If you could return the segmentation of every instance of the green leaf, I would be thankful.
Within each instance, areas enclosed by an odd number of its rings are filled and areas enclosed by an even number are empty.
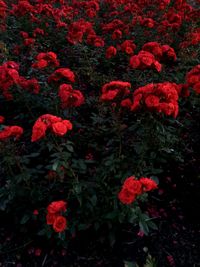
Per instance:
[[[153,222],[152,221],[148,221],[147,223],[149,228],[153,229],[154,230],[158,230],[158,229],[157,225]]]
[[[111,231],[108,236],[110,244],[110,245],[112,248],[115,243],[116,241],[115,233],[112,231]]]
[[[97,196],[95,195],[93,195],[90,199],[93,206],[95,206],[97,202]]]
[[[139,226],[141,231],[144,232],[145,235],[148,235],[149,233],[149,228],[146,222],[144,221],[139,221]]]
[[[59,161],[57,161],[55,162],[54,163],[52,167],[52,170],[56,171],[59,165]]]
[[[42,236],[46,235],[46,229],[44,229],[40,230],[37,234],[37,235]]]
[[[135,262],[125,261],[124,262],[124,267],[138,267],[138,266]]]
[[[26,215],[23,216],[20,222],[20,224],[24,224],[29,220],[30,216],[26,214]]]
[[[74,149],[72,145],[67,144],[66,147],[69,152],[73,153],[74,151]]]

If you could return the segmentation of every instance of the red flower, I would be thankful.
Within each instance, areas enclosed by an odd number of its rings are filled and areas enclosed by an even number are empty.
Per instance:
[[[32,67],[35,68],[41,69],[47,67],[48,66],[48,62],[46,60],[42,59],[40,60],[36,63],[33,64]]]
[[[130,192],[135,195],[140,195],[142,192],[142,186],[140,181],[134,179],[136,178],[133,176],[132,176],[128,178],[124,181],[123,188],[125,188]]]
[[[118,195],[119,200],[124,204],[130,204],[134,202],[137,196],[138,196],[144,193],[145,192],[150,191],[157,188],[157,184],[152,180],[148,178],[143,178],[143,177],[138,180],[137,181],[133,175],[125,180],[121,190]]]
[[[130,192],[130,191],[125,188],[126,189],[123,189],[119,192],[118,197],[120,201],[124,204],[129,204],[133,203],[135,199],[135,195]]]
[[[0,132],[0,140],[5,140],[11,137],[16,137],[14,138],[19,139],[23,133],[23,128],[18,126],[7,126],[1,131]]]
[[[55,201],[50,204],[47,208],[48,213],[55,214],[61,212],[65,212],[66,210],[67,203],[66,202],[61,200],[62,201]]]
[[[200,94],[200,64],[196,66],[192,69],[192,70],[188,72],[186,76],[186,80],[188,85],[193,88],[194,91],[198,94]]]
[[[68,33],[66,38],[69,43],[76,45],[74,44],[80,43],[82,42],[84,34],[88,34],[92,32],[93,31],[92,26],[93,25],[89,22],[84,20],[85,19],[81,19],[78,21],[74,22],[69,25],[68,29]]]
[[[38,210],[34,210],[33,213],[36,217],[39,213]]]
[[[102,87],[102,91],[101,100],[106,101],[114,100],[115,98],[119,96],[122,97],[128,95],[130,92],[131,84],[129,82],[117,81],[110,81],[112,82],[107,83]]]
[[[53,74],[52,73],[48,79],[48,82],[54,81],[58,81],[63,78],[65,78],[71,82],[75,82],[75,77],[74,73],[69,69],[67,68],[59,68],[61,69],[57,69]]]
[[[122,34],[121,30],[117,29],[113,32],[112,37],[113,40],[120,39],[122,38]]]
[[[153,54],[156,58],[156,59],[160,60],[163,54],[162,45],[156,42],[147,42],[149,43],[145,43],[142,48],[142,50],[147,51]]]
[[[57,214],[49,213],[47,213],[46,217],[47,225],[52,225],[54,222],[57,216]]]
[[[162,60],[175,61],[176,61],[177,57],[175,52],[173,48],[168,45],[163,45],[162,47],[163,57],[162,55]]]
[[[118,197],[123,204],[131,204],[136,198],[136,197],[142,193],[142,183],[141,185],[140,181],[137,180],[136,181],[134,176],[130,176],[132,177],[127,178],[124,183],[122,188],[118,195]]]
[[[141,107],[143,104],[147,108],[152,111],[162,112],[167,115],[169,116],[171,115],[175,118],[178,114],[178,101],[180,89],[180,85],[173,83],[167,82],[163,82],[165,83],[149,84],[148,84],[135,90],[133,94],[133,99],[132,104],[130,107],[131,110],[134,111]]]
[[[40,90],[40,86],[38,80],[34,78],[30,79],[31,80],[27,80],[23,77],[20,77],[19,84],[23,89],[30,91],[36,94],[38,94]]]
[[[159,72],[160,72],[162,67],[160,63],[155,59],[154,55],[149,52],[141,50],[138,54],[139,55],[135,55],[130,58],[130,66],[135,69],[137,68],[142,69],[150,68],[154,68]]]
[[[0,124],[4,123],[5,119],[3,116],[0,116]]]
[[[53,226],[53,230],[54,228],[55,232],[62,232],[66,229],[67,225],[67,221],[65,217],[61,216],[57,216],[54,221]]]
[[[67,128],[67,130],[72,130],[72,126],[73,127],[71,122],[68,120],[62,120],[62,122]]]
[[[139,180],[142,185],[142,189],[144,193],[145,192],[153,190],[157,188],[157,183],[151,179],[150,178],[146,178],[142,177],[143,178],[139,178],[141,179]]]
[[[128,40],[124,41],[121,45],[121,47],[120,45],[122,51],[125,52],[130,55],[134,54],[135,48],[136,50],[136,45],[134,44],[132,40]]]
[[[53,123],[51,127],[52,127],[52,130],[56,135],[61,136],[65,135],[67,132],[67,131],[72,129],[72,125],[70,121],[65,120],[65,123],[64,121],[60,122]]]
[[[94,46],[99,47],[103,47],[104,45],[104,40],[100,37],[96,36],[96,38],[94,40]]]
[[[68,84],[62,84],[59,88],[59,96],[61,99],[62,104],[62,108],[73,107],[77,107],[83,104],[84,102],[84,97],[80,90],[73,90],[72,86]]]
[[[47,128],[47,125],[40,119],[38,119],[35,123],[32,130],[32,134],[31,141],[33,142],[37,141],[45,136]]]
[[[58,67],[59,65],[59,61],[57,59],[57,55],[53,52],[49,52],[45,53],[39,53],[36,58],[37,62],[32,65],[33,68],[37,68],[40,69],[44,68],[48,66]]]
[[[117,49],[113,46],[111,46],[107,48],[106,53],[106,58],[109,59],[116,55],[117,51]]]
[[[0,0],[0,19],[2,19],[2,20],[6,18],[7,5],[6,5],[4,1]]]
[[[42,251],[40,248],[37,248],[35,251],[35,256],[39,257],[41,255]]]
[[[144,19],[140,17],[140,24],[143,26],[145,26],[149,28],[153,28],[155,25],[155,21],[153,19],[149,18],[144,18]]]
[[[149,109],[154,108],[158,106],[160,101],[159,97],[158,97],[154,95],[150,95],[146,97],[145,102],[146,105]]]
[[[51,131],[57,135],[61,136],[68,132],[67,131],[72,129],[72,125],[70,121],[66,120],[63,120],[59,117],[49,114],[45,114],[41,116],[40,116],[35,123],[32,130],[32,136],[31,141],[33,142],[37,141],[45,136],[46,132],[46,130],[50,128]]]

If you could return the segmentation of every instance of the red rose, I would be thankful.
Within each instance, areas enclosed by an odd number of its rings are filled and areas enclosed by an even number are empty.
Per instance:
[[[19,139],[20,137],[23,133],[23,128],[22,128],[18,126],[9,126],[5,127],[1,132],[0,130],[0,140],[2,140],[6,139],[10,137],[16,137],[14,138]]]
[[[145,103],[148,108],[152,108],[157,107],[160,101],[159,97],[158,97],[154,95],[150,95],[146,97],[145,102]]]
[[[53,74],[52,73],[48,79],[48,82],[54,81],[58,81],[63,78],[65,78],[71,82],[75,82],[75,76],[74,74],[70,69],[66,68],[59,68],[61,69],[57,69]]]
[[[51,127],[52,127],[52,130],[56,135],[61,136],[65,135],[67,132],[67,131],[72,129],[72,125],[70,121],[66,120],[63,120],[65,121],[53,123]]]
[[[123,186],[123,188],[127,190],[133,194],[136,195],[140,195],[142,192],[142,185],[140,181],[134,179],[136,178],[134,176],[130,176],[132,177],[127,178],[124,183]]]
[[[32,130],[32,134],[31,141],[33,142],[37,141],[45,136],[46,131],[47,127],[47,126],[43,121],[39,119],[39,120],[36,121],[34,125]]]
[[[142,177],[139,181],[141,182],[143,190],[143,192],[145,192],[153,190],[157,188],[157,183],[151,179],[150,178],[146,178]]]
[[[56,135],[61,136],[65,135],[68,129],[67,129],[66,125],[62,122],[55,122],[57,123],[53,123],[51,127],[52,127],[52,130]]]
[[[33,211],[33,213],[36,217],[39,213],[37,209]]]
[[[33,64],[32,67],[35,68],[41,69],[47,67],[48,63],[46,60],[42,59],[41,58],[38,62]]]
[[[19,126],[10,126],[10,136],[14,136],[18,139],[23,133],[23,128]]]
[[[120,201],[124,204],[129,204],[133,203],[133,202],[135,199],[135,195],[130,192],[130,191],[125,188],[126,189],[121,188],[123,189],[119,192],[118,197]]]
[[[77,107],[83,104],[84,102],[84,97],[80,90],[74,90],[71,85],[67,84],[62,84],[59,88],[59,96],[61,100],[62,104],[62,108],[73,107]]]
[[[66,211],[66,207],[67,203],[66,202],[61,200],[62,201],[55,201],[50,204],[47,208],[48,213],[56,214],[56,213],[60,212],[64,212]]]
[[[67,126],[67,130],[72,130],[72,126],[73,127],[71,122],[68,120],[63,120],[62,123],[65,124],[66,128]]]
[[[117,51],[117,49],[113,46],[111,46],[107,48],[106,53],[106,58],[109,59],[116,55]]]
[[[47,213],[46,217],[47,225],[52,225],[53,224],[55,220],[58,215],[56,214],[51,213]]]
[[[61,216],[57,216],[54,221],[53,226],[53,230],[54,228],[55,232],[62,232],[66,229],[67,225],[67,221],[65,217]]]

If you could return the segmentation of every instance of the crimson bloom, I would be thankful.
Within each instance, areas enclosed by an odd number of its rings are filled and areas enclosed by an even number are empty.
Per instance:
[[[57,216],[54,221],[53,223],[53,227],[54,231],[58,233],[62,232],[66,229],[67,225],[67,221],[65,217],[61,216]]]
[[[16,137],[14,138],[19,139],[23,133],[23,128],[19,126],[7,126],[1,131],[0,132],[0,140],[6,140],[11,137]]]
[[[54,73],[49,76],[48,81],[49,82],[55,81],[55,82],[60,80],[62,79],[66,79],[71,82],[75,82],[75,76],[73,72],[68,68],[59,68],[61,69],[57,69]]]
[[[198,94],[200,94],[200,64],[196,66],[191,70],[187,73],[186,78],[187,84]]]
[[[145,178],[143,177],[138,180],[136,180],[135,176],[131,176],[131,177],[126,178],[122,187],[122,188],[118,194],[118,197],[121,202],[128,205],[133,203],[136,199],[136,197],[144,193],[144,192],[151,191],[157,188],[157,184],[152,180],[149,178]]]
[[[139,55],[135,55],[130,58],[130,64],[131,68],[136,69],[145,69],[150,68],[155,69],[159,72],[161,71],[162,67],[162,65],[157,61],[152,53],[145,51],[141,50],[138,54]]]
[[[108,101],[116,99],[118,96],[122,97],[128,95],[130,92],[131,84],[129,82],[117,81],[112,81],[108,83],[107,82],[104,86],[103,84],[102,91],[101,100],[104,101]]]
[[[47,208],[48,213],[55,214],[60,212],[64,212],[66,211],[67,203],[65,201],[61,200],[59,201],[55,201],[51,202]]]
[[[49,114],[44,114],[38,118],[33,126],[32,133],[31,141],[34,142],[39,140],[44,137],[45,137],[46,133],[46,130],[49,129],[55,134],[59,136],[61,136],[65,135],[68,131],[72,129],[72,125],[70,121],[68,120],[62,120],[62,118]]]
[[[80,90],[74,90],[71,85],[67,84],[62,84],[59,88],[59,96],[61,100],[62,106],[62,108],[75,107],[81,106],[84,102],[84,97]]]
[[[44,52],[40,53],[39,53],[36,58],[37,62],[32,65],[33,68],[37,68],[40,69],[44,68],[48,66],[58,67],[59,65],[59,61],[57,59],[57,55],[53,52],[42,53]]]

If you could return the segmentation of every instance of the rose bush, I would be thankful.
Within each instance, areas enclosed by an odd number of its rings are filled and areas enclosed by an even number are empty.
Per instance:
[[[126,223],[147,234],[151,228],[156,229],[155,223],[149,219],[145,205],[149,195],[157,194],[151,190],[159,188],[159,180],[170,166],[170,162],[183,162],[185,143],[183,134],[189,123],[186,114],[200,111],[199,95],[200,91],[200,51],[199,10],[193,7],[185,1],[176,0],[172,1],[94,0],[89,1],[41,0],[16,0],[11,3],[0,0],[0,24],[2,35],[0,46],[0,136],[1,187],[0,192],[1,203],[0,208],[4,215],[11,216],[23,235],[29,235],[32,225],[35,235],[44,235],[51,239],[60,238],[65,244],[79,231],[89,229],[106,229],[106,235],[113,244],[115,235]],[[38,210],[37,219],[33,211]]]

